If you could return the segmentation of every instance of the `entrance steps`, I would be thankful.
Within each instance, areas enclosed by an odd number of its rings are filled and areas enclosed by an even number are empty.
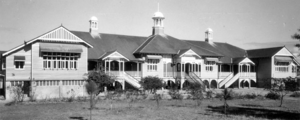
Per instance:
[[[237,74],[233,76],[233,73],[231,73],[231,74],[227,76],[224,80],[219,83],[219,87],[222,88],[227,88],[231,85],[237,80],[239,79],[240,75],[240,73],[237,73]]]
[[[185,78],[188,82],[193,83],[200,83],[198,84],[204,85],[203,81],[200,79],[202,78],[200,78],[194,73],[190,72],[188,75],[186,72],[185,77]]]
[[[141,84],[139,82],[141,81],[135,78],[129,74],[125,72],[124,73],[124,77],[123,77],[126,83],[127,82],[128,83],[137,89],[141,89]]]

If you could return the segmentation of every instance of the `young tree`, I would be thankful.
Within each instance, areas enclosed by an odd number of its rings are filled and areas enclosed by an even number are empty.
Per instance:
[[[178,104],[180,100],[180,104],[181,102],[182,104],[183,96],[180,92],[179,90],[180,90],[178,86],[180,86],[180,82],[178,81],[177,81],[169,87],[169,91],[168,94],[173,98],[171,99],[175,99],[177,102]]]
[[[157,95],[157,90],[162,88],[164,85],[162,81],[163,80],[155,76],[149,76],[142,78],[142,80],[140,82],[140,83],[142,86],[144,90],[148,90],[153,94],[157,104],[157,107],[159,107],[159,101],[161,98],[161,97],[158,93]]]
[[[279,94],[280,96],[280,103],[279,107],[281,107],[283,103],[284,98],[288,93],[292,91],[296,91],[298,87],[297,84],[296,80],[295,78],[287,77],[289,78],[281,79],[275,79],[274,77],[272,86],[271,91],[272,92],[274,92]]]
[[[199,106],[200,106],[202,101],[204,97],[203,94],[204,90],[204,86],[199,83],[193,83],[189,85],[188,90],[189,90],[191,95],[192,95],[194,100],[196,101],[198,107]]]
[[[85,85],[88,95],[89,93],[90,99],[90,119],[92,119],[91,113],[92,115],[92,109],[94,109],[95,105],[97,102],[97,97],[96,97],[100,92],[104,91],[104,88],[112,85],[115,80],[113,78],[102,71],[101,70],[99,71],[93,71],[86,74],[87,78],[87,84]]]
[[[99,88],[95,82],[91,80],[88,80],[86,85],[85,83],[85,86],[86,90],[89,95],[90,99],[90,109],[89,107],[90,111],[90,120],[92,120],[92,108],[93,110],[95,106],[97,101],[97,97],[96,97],[99,92]]]
[[[224,100],[224,112],[227,116],[227,108],[230,106],[227,104],[227,100],[233,99],[232,98],[232,90],[227,88],[225,88],[222,92],[222,100]]]

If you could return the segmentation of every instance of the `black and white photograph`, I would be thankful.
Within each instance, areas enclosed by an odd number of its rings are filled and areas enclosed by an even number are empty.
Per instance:
[[[283,120],[300,120],[300,0],[0,0],[0,120],[266,120],[270,119]]]

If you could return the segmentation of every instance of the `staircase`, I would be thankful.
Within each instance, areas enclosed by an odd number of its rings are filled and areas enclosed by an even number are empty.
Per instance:
[[[124,80],[128,83],[132,85],[134,87],[138,89],[141,89],[141,84],[138,82],[140,81],[128,74],[129,73],[124,72]]]
[[[225,84],[225,88],[227,88],[231,85],[238,79],[239,79],[240,75],[240,73],[237,74],[227,82]]]
[[[204,84],[200,77],[199,77],[194,73],[192,71],[189,75],[190,77],[202,85],[204,85]]]
[[[219,83],[219,88],[222,88],[224,84],[225,86],[225,82],[226,84],[230,79],[234,77],[233,74],[234,73],[232,73],[228,75],[224,80]]]
[[[192,73],[187,74],[186,72],[185,77],[185,78],[188,82],[193,83],[198,83],[202,85],[204,85],[202,81],[196,74]]]

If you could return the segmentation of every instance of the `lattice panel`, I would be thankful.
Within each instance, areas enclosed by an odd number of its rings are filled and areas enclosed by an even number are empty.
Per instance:
[[[69,40],[74,41],[80,41],[80,39],[76,36],[64,28],[62,27],[59,28],[54,30],[46,34],[39,38],[39,39],[46,40],[66,40],[71,41]]]

